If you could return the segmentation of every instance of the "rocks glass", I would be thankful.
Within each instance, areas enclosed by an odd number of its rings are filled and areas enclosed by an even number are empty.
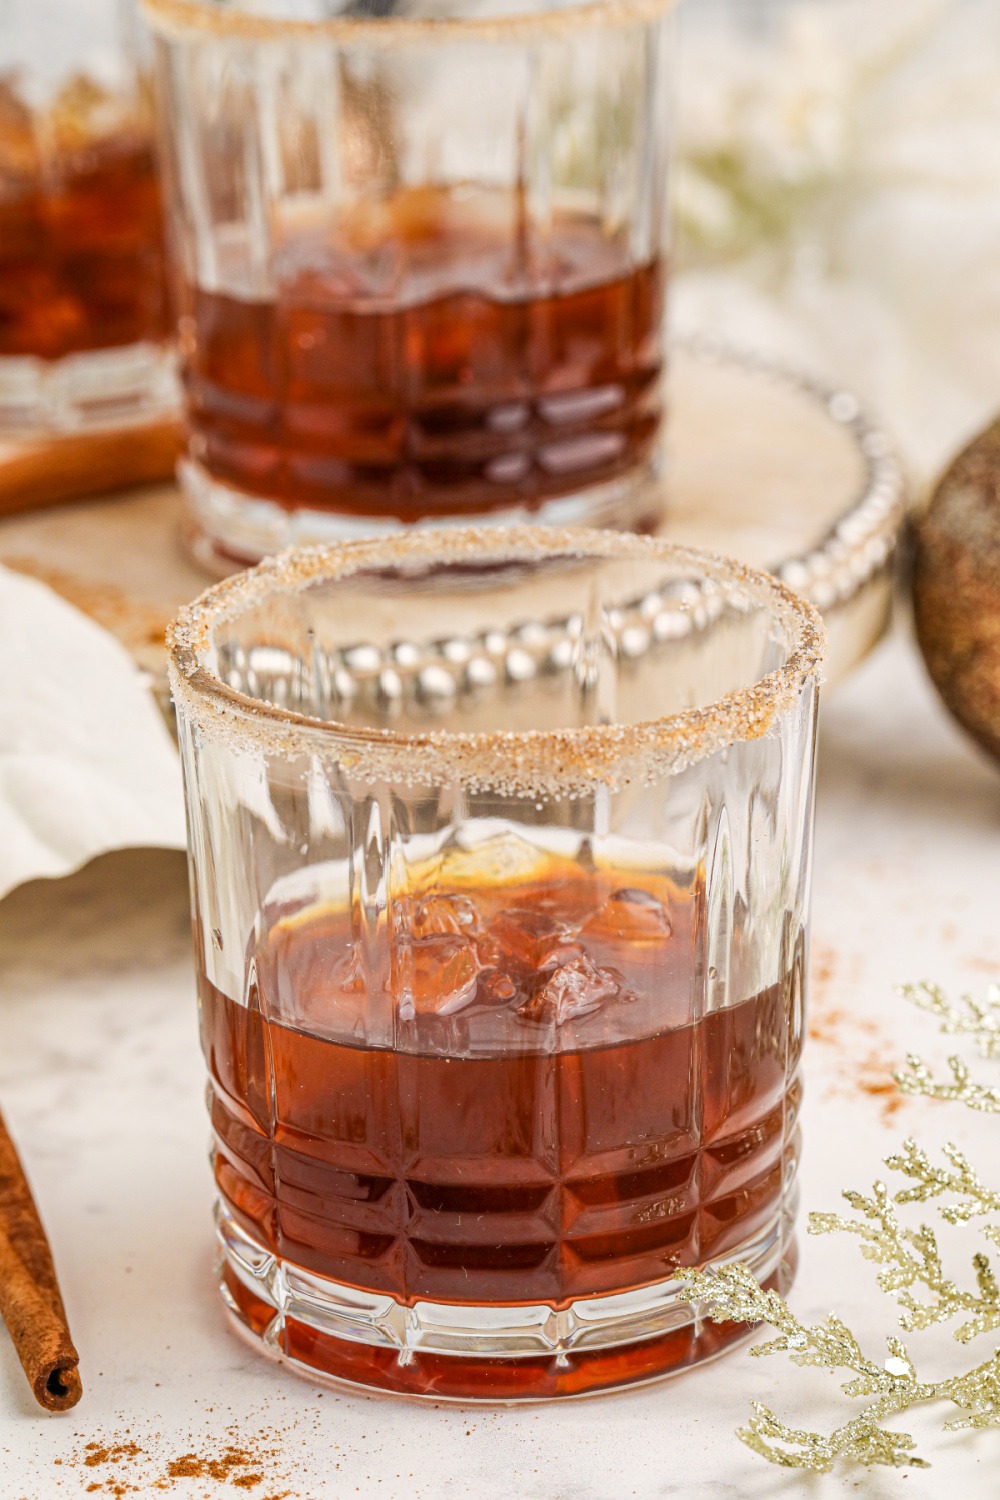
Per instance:
[[[785,1288],[792,1272],[820,624],[814,609],[767,575],[662,542],[621,533],[515,528],[430,531],[291,553],[217,586],[183,612],[170,635],[171,667],[185,771],[203,1046],[209,1067],[221,1293],[236,1321],[265,1348],[310,1371],[403,1393],[508,1399],[577,1394],[649,1379],[713,1355],[745,1330],[706,1322],[686,1299],[678,1268],[744,1260],[764,1284]]]
[[[151,97],[136,16],[125,0],[8,0],[0,9],[0,435],[35,435],[165,413],[176,405],[159,182],[154,147]]]
[[[295,542],[399,531],[414,523],[543,521],[652,528],[662,504],[650,477],[657,470],[666,253],[668,0],[529,0],[515,14],[496,0],[471,0],[458,11],[439,0],[344,5],[145,0],[156,35],[172,223],[182,283],[181,342],[190,440],[181,471],[204,559],[224,569]]]

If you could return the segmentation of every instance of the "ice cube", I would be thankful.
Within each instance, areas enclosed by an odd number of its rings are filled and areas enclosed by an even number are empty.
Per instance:
[[[404,938],[393,947],[393,980],[401,1017],[405,1020],[428,1015],[451,1016],[472,1003],[476,996],[481,965],[472,942],[456,935],[441,933],[418,938]]]
[[[462,830],[455,841],[442,852],[440,868],[442,877],[462,885],[492,887],[504,882],[525,881],[543,873],[546,856],[539,848],[515,832],[504,829],[485,836],[473,825]]]
[[[604,1003],[625,993],[624,978],[615,970],[600,967],[584,954],[557,968],[535,992],[527,1002],[518,1008],[518,1013],[533,1021],[563,1023],[592,1013]]]
[[[345,995],[359,995],[365,991],[365,978],[357,950],[352,946],[347,953],[335,960],[331,970],[332,985]]]
[[[502,970],[525,971],[533,975],[543,974],[582,955],[584,949],[576,939],[576,929],[561,919],[555,912],[537,907],[523,908],[514,907],[502,913],[491,924],[483,948],[488,951],[491,961]]]
[[[615,890],[600,908],[582,925],[581,932],[585,937],[606,942],[630,944],[644,944],[652,942],[663,942],[670,938],[672,930],[669,914],[661,902],[647,890],[639,887],[629,887]]]
[[[12,75],[0,76],[0,178],[17,179],[16,183],[7,185],[17,187],[37,175],[40,169],[38,147],[31,110],[16,92]]]
[[[473,901],[467,896],[457,893],[435,893],[417,900],[404,900],[399,907],[399,925],[413,937],[418,939],[438,935],[476,935],[481,929],[479,914]]]
[[[349,302],[365,293],[365,284],[354,256],[333,240],[330,223],[313,213],[308,215],[284,214],[278,229],[271,257],[270,274],[278,289],[278,302],[294,309],[310,308],[317,314],[328,311],[339,302]],[[297,340],[307,335],[307,327],[293,327],[290,331]],[[325,322],[320,318],[313,333],[322,332]]]
[[[478,988],[478,998],[481,1003],[495,1005],[505,1005],[516,999],[519,993],[518,988],[511,976],[496,968],[486,968],[480,972]]]

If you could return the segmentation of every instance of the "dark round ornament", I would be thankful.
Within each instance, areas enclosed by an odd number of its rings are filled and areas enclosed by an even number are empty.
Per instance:
[[[928,509],[917,523],[913,578],[913,595],[917,637],[931,677],[953,717],[991,754],[1000,760],[1000,417],[959,454],[937,484]]]

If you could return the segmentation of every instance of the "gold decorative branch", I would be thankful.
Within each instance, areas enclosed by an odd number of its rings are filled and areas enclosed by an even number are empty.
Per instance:
[[[790,1427],[758,1401],[738,1435],[753,1452],[782,1467],[828,1472],[839,1462],[895,1467],[927,1466],[910,1435],[883,1426],[886,1420],[921,1404],[944,1401],[958,1410],[945,1429],[1000,1427],[1000,1345],[987,1358],[955,1377],[921,1380],[907,1346],[895,1334],[886,1337],[887,1357],[881,1362],[866,1355],[857,1336],[835,1313],[816,1326],[802,1323],[777,1292],[762,1289],[746,1266],[734,1265],[719,1269],[683,1273],[688,1292],[713,1320],[767,1324],[777,1335],[751,1349],[753,1356],[784,1354],[794,1363],[841,1373],[844,1395],[867,1402],[863,1410],[828,1434]],[[1000,1246],[1000,1189],[989,1188],[964,1152],[951,1142],[943,1145],[938,1164],[916,1140],[908,1137],[884,1164],[905,1181],[896,1191],[877,1181],[868,1195],[847,1189],[843,1195],[853,1213],[811,1213],[807,1226],[811,1234],[843,1233],[854,1237],[864,1258],[877,1266],[877,1285],[897,1303],[899,1328],[907,1334],[958,1319],[952,1336],[963,1345],[1000,1328],[1000,1285],[986,1252],[972,1255],[970,1284],[964,1286],[946,1274],[936,1232],[927,1224],[907,1225],[898,1209],[931,1202],[946,1225],[978,1223],[981,1234],[994,1246]],[[942,1033],[974,1038],[984,1058],[1000,1060],[1000,988],[992,985],[984,1002],[966,995],[955,1005],[936,986],[922,984],[901,989],[902,996],[936,1018]],[[1000,1087],[976,1082],[960,1057],[949,1058],[952,1082],[939,1082],[916,1054],[909,1055],[907,1071],[894,1075],[903,1093],[959,1103],[980,1112],[1000,1112]]]

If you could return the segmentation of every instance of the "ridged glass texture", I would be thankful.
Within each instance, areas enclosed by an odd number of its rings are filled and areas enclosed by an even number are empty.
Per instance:
[[[269,585],[229,619],[223,599],[208,607],[200,656],[212,677],[247,695],[217,713],[174,663],[189,813],[196,946],[217,1182],[221,1289],[234,1315],[269,1347],[309,1369],[399,1392],[510,1399],[578,1393],[651,1378],[712,1355],[745,1330],[708,1325],[677,1284],[678,1267],[745,1260],[765,1284],[785,1287],[793,1267],[816,697],[815,657],[789,683],[798,603],[780,620],[763,594],[711,563],[633,538],[587,533],[590,555],[577,555],[570,534],[512,532],[507,551],[482,539],[459,556],[368,558],[351,577]],[[426,737],[442,730],[481,737],[432,750]]]
[[[472,3],[439,32],[418,30],[427,7],[390,5],[379,23],[360,5],[343,11],[344,30],[328,33],[187,29],[153,3],[175,243],[181,272],[181,342],[190,436],[183,478],[206,556],[249,561],[296,541],[332,539],[430,521],[541,519],[651,529],[661,503],[651,486],[661,414],[662,321],[666,276],[668,17],[628,4],[581,22],[589,7],[538,8],[529,31],[499,16],[481,33],[488,7]],[[272,15],[303,11],[276,3]]]

